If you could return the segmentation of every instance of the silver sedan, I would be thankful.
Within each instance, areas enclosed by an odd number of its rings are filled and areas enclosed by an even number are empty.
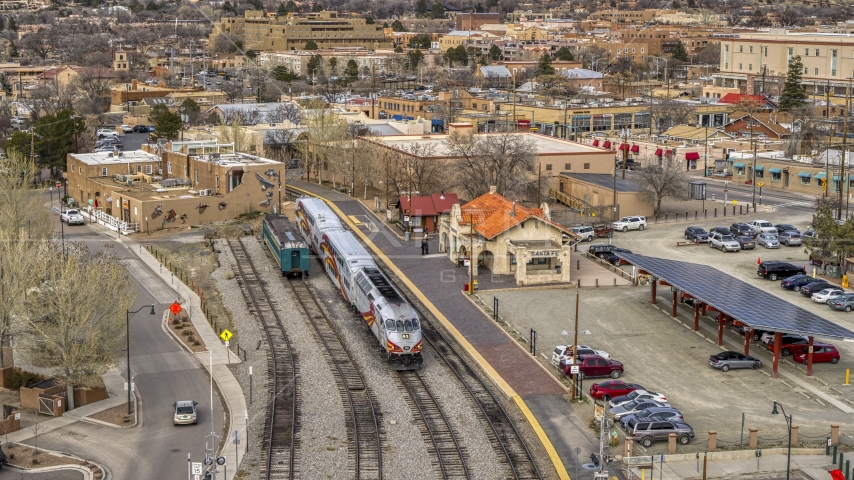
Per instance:
[[[756,241],[758,245],[762,245],[766,248],[780,248],[780,243],[777,237],[777,235],[768,233],[762,233],[757,236]]]

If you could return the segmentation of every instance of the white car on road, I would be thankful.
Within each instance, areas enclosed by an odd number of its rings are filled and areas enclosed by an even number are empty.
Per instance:
[[[133,128],[128,125],[120,125],[120,127],[124,133],[131,133],[133,132]]]
[[[756,220],[749,224],[752,228],[757,234],[762,233],[770,233],[775,234],[779,231],[777,229],[771,222],[763,220]]]
[[[114,136],[118,136],[116,132],[114,130],[107,128],[99,128],[97,131],[97,137],[100,138]]]
[[[815,293],[811,297],[812,301],[819,303],[826,303],[840,295],[845,293],[842,289],[836,288],[827,288]]]
[[[84,224],[84,217],[80,214],[78,210],[74,209],[70,209],[62,212],[60,217],[61,221],[67,223],[71,225],[77,224],[82,225]]]
[[[629,230],[644,230],[647,224],[645,217],[641,216],[630,216],[628,217],[623,217],[618,221],[613,223],[612,226],[615,231],[621,231],[626,232]]]
[[[736,241],[733,235],[726,235],[716,232],[712,232],[709,236],[709,244],[710,248],[715,248],[719,249],[723,252],[729,251],[738,252],[741,248],[740,242]]]
[[[613,398],[609,401],[610,407],[617,407],[634,400],[641,401],[650,400],[665,403],[667,402],[667,398],[662,394],[640,389],[642,390],[635,390],[626,395]]]

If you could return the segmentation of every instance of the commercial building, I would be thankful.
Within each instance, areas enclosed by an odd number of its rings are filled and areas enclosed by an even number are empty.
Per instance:
[[[66,176],[69,194],[87,209],[93,219],[113,229],[128,233],[202,224],[228,220],[249,212],[272,212],[278,203],[281,185],[284,184],[285,166],[280,162],[234,152],[233,145],[219,144],[215,141],[171,142],[165,145],[144,145],[142,150],[114,154],[110,153],[68,154]]]
[[[389,57],[389,53],[379,53],[360,47],[342,47],[329,49],[320,52],[316,51],[282,51],[260,52],[257,57],[259,65],[272,69],[280,65],[285,67],[290,71],[301,76],[306,76],[312,74],[308,70],[308,63],[314,55],[321,55],[324,60],[323,65],[324,69],[329,70],[328,60],[333,57],[338,59],[338,70],[342,72],[349,60],[354,60],[359,67],[361,73],[365,68],[369,72],[372,67],[377,75],[386,71],[386,62]]]
[[[570,245],[562,243],[563,234],[575,236],[563,227],[552,221],[548,205],[544,203],[538,208],[529,208],[508,199],[497,193],[495,187],[491,187],[489,192],[463,205],[454,204],[448,219],[440,221],[439,229],[440,251],[447,254],[452,262],[471,268],[472,276],[477,277],[480,267],[489,270],[492,275],[513,275],[517,285],[532,285],[554,283],[568,283],[570,279]]]
[[[243,18],[235,17],[223,17],[214,27],[209,39],[211,45],[219,34],[226,33],[236,36],[242,41],[244,49],[258,51],[277,51],[302,50],[310,39],[321,49],[358,46],[371,50],[379,48],[393,48],[392,41],[384,36],[382,24],[368,24],[364,18],[343,19],[338,17],[337,12],[329,11],[308,14],[301,17],[289,17],[269,18],[264,16],[262,11],[254,10],[246,10]]]
[[[823,95],[829,90],[832,95],[844,96],[854,72],[854,34],[799,32],[774,28],[764,33],[741,33],[730,38],[721,38],[720,72],[712,75],[715,86],[738,89],[740,93],[758,94],[779,92],[785,80],[789,59],[799,55],[803,64],[802,83],[806,88],[808,94]]]
[[[483,24],[496,24],[500,23],[500,13],[463,13],[461,12],[456,14],[455,18],[456,22],[455,30],[478,30]]]

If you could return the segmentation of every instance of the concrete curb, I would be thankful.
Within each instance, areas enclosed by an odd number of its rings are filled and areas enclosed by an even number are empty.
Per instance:
[[[49,472],[67,470],[74,470],[82,473],[86,480],[94,480],[94,473],[89,469],[84,466],[77,464],[65,464],[55,466],[35,468],[29,468],[12,465],[7,465],[12,469],[22,472],[38,473],[43,472]],[[107,468],[100,464],[77,456],[61,452],[37,448],[38,452],[46,453],[58,457],[62,457],[84,462],[86,462],[101,471],[103,480],[110,480],[112,477],[111,473]],[[19,445],[36,448],[30,445],[20,444]]]
[[[749,450],[718,451],[706,453],[708,460],[712,461],[719,460],[727,460],[755,458],[755,450]],[[696,460],[696,453],[688,453],[684,454],[664,454],[665,463],[687,462]],[[792,448],[792,455],[825,455],[825,449],[821,448]],[[787,455],[787,447],[779,447],[777,448],[766,448],[762,449],[762,456],[773,455]],[[623,461],[623,456],[618,456],[617,461]],[[655,455],[656,459],[661,455]]]

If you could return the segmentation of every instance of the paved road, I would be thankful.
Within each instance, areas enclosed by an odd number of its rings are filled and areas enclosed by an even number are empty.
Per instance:
[[[156,315],[152,317],[146,307],[131,318],[131,365],[135,383],[142,400],[143,422],[140,428],[121,430],[80,422],[39,437],[39,447],[73,453],[105,465],[111,470],[114,478],[175,478],[176,472],[186,471],[188,452],[197,462],[204,458],[205,438],[211,431],[211,417],[218,434],[223,426],[223,412],[218,398],[214,396],[213,415],[211,409],[209,377],[198,367],[195,359],[183,350],[161,328],[162,313],[175,299],[175,294],[146,270],[124,246],[116,245],[116,253],[127,265],[134,278],[138,298],[132,310],[154,303]],[[194,400],[199,402],[199,425],[177,427],[172,425],[172,403],[178,400]],[[103,235],[95,233],[88,227],[65,226],[66,240],[85,242],[92,250],[100,250],[109,240]],[[52,213],[52,220],[59,229],[58,215]],[[125,369],[124,361],[119,368]]]
[[[703,179],[699,177],[696,181],[707,181],[707,210],[716,206],[720,209],[725,198],[731,209],[732,200],[737,200],[739,204],[753,204],[753,189],[752,185],[735,184],[716,179]],[[757,186],[755,197],[757,204],[799,213],[813,211],[815,196],[792,192],[763,188],[761,198],[759,194],[760,190]],[[710,202],[713,193],[715,197],[716,203]]]

